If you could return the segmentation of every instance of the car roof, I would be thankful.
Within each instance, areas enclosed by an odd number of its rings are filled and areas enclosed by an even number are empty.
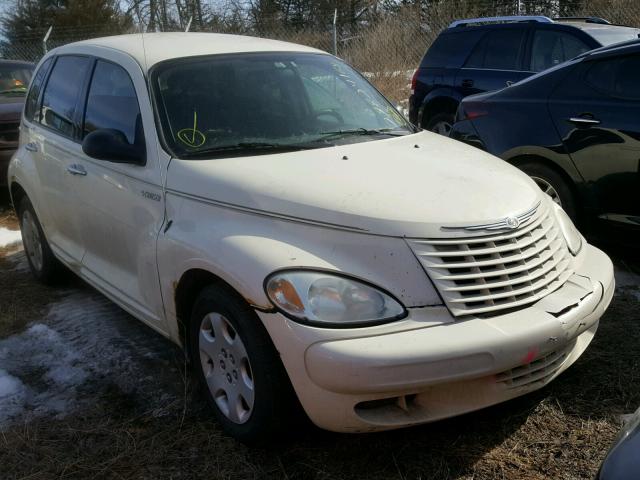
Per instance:
[[[158,33],[130,34],[96,38],[68,44],[51,51],[51,53],[60,54],[81,52],[86,53],[86,47],[106,48],[123,52],[131,56],[146,70],[160,62],[172,59],[196,56],[219,54],[265,52],[276,52],[327,53],[313,48],[292,43],[246,36],[223,34],[192,32],[168,32]]]
[[[633,53],[640,52],[640,39],[635,39],[602,47],[586,52],[576,57],[576,59],[599,57],[597,58],[613,55],[628,53]]]

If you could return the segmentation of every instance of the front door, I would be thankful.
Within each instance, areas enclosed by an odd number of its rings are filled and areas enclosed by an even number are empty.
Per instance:
[[[123,133],[129,143],[145,145],[147,164],[141,165],[93,159],[85,155],[81,163],[87,174],[82,184],[83,203],[80,208],[84,242],[86,249],[83,261],[83,275],[135,315],[160,330],[165,330],[156,259],[156,241],[164,220],[164,200],[161,173],[154,150],[156,144],[145,140],[145,132],[154,132],[150,103],[139,103],[138,98],[144,98],[146,88],[140,67],[126,56],[117,56],[112,59],[97,59],[88,89],[82,133],[83,137],[98,129],[114,129]]]
[[[601,219],[624,223],[634,227],[640,224],[640,53],[622,56],[610,57],[579,64],[550,99],[550,109],[558,130],[571,157],[589,188],[592,208]]]

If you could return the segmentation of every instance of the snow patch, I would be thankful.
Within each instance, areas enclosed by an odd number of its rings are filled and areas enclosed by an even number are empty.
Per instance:
[[[12,246],[21,242],[22,241],[21,232],[18,230],[10,230],[4,227],[0,227],[0,248],[4,248],[7,247]]]
[[[62,418],[84,405],[95,403],[101,392],[114,386],[120,391],[138,398],[145,408],[162,408],[179,397],[181,377],[175,363],[175,350],[170,343],[94,291],[78,291],[51,305],[48,315],[21,333],[0,340],[0,432],[11,424],[43,416]]]

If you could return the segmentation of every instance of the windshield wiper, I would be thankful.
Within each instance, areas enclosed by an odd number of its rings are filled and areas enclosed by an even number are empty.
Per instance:
[[[373,129],[359,128],[357,129],[351,129],[335,131],[321,132],[320,131],[320,135],[323,135],[323,138],[339,136],[353,135],[370,136],[380,135],[395,136],[402,136],[409,135],[411,132],[407,130],[401,130],[388,128],[384,129]]]
[[[260,142],[241,142],[233,144],[224,145],[186,153],[182,155],[182,157],[189,158],[206,156],[207,155],[239,151],[283,151],[281,152],[304,150],[321,148],[324,146],[331,146],[328,144],[323,145],[311,144],[289,144]]]

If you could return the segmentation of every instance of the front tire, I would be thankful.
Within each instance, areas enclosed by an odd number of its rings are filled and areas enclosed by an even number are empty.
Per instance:
[[[189,354],[207,399],[223,429],[234,438],[249,444],[263,443],[283,433],[292,419],[298,418],[299,406],[287,375],[268,334],[253,310],[234,292],[225,286],[213,285],[203,289],[195,302],[189,327]]]
[[[25,195],[20,202],[18,208],[18,212],[23,244],[28,263],[31,271],[38,281],[48,285],[54,285],[58,280],[61,269],[61,265],[54,255],[47,241],[40,223],[33,207],[29,199]]]

